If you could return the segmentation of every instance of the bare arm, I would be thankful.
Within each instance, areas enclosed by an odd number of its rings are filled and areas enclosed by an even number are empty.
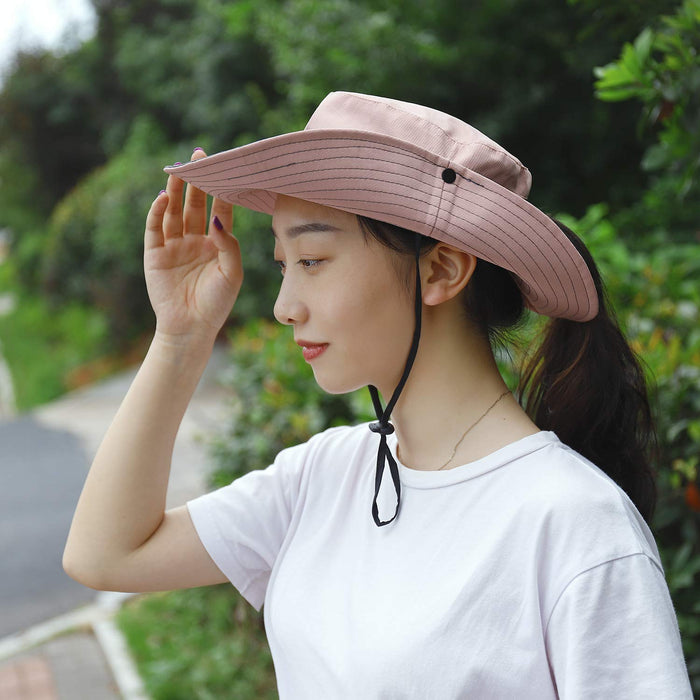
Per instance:
[[[185,411],[208,360],[217,333],[227,317],[239,291],[243,277],[237,240],[212,224],[217,215],[226,231],[232,228],[232,207],[215,199],[212,208],[212,218],[206,234],[206,196],[190,186],[182,209],[182,181],[170,176],[166,194],[158,195],[148,214],[145,237],[144,265],[149,294],[157,319],[155,336],[144,362],[102,442],[89,473],[75,513],[64,554],[64,569],[75,579],[93,588],[129,591],[173,589],[221,582],[226,580],[201,545],[185,506],[165,512],[165,501],[175,438]]]

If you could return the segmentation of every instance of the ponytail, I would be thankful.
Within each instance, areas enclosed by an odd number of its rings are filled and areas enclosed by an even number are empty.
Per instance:
[[[613,313],[609,308],[599,271],[583,242],[568,227],[556,222],[573,243],[586,262],[594,279],[599,299],[599,313],[593,320],[583,323],[560,319],[551,319],[545,330],[542,343],[525,367],[518,390],[521,397],[525,396],[524,409],[541,430],[553,430],[562,441],[589,459],[607,473],[628,495],[644,518],[648,521],[653,514],[656,502],[656,487],[651,458],[656,446],[656,437],[643,370],[623,334]]]

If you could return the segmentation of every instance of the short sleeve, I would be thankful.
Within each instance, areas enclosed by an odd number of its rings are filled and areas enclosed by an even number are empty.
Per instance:
[[[546,632],[547,653],[559,696],[564,700],[576,700],[586,698],[614,698],[618,700],[680,700],[693,698],[685,664],[676,617],[663,574],[658,565],[645,554],[635,554],[601,564],[582,573],[569,583],[559,598],[550,617]]]
[[[195,528],[205,548],[221,571],[250,603],[258,610],[262,607],[271,571],[289,528],[294,508],[298,498],[307,451],[308,443],[281,451],[272,465],[265,469],[250,472],[224,487],[188,502],[187,506]]]

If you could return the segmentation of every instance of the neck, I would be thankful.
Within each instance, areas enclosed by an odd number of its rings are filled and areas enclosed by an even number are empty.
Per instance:
[[[493,404],[507,389],[495,362],[488,340],[473,332],[463,323],[451,323],[428,310],[424,317],[424,330],[414,366],[392,415],[392,422],[396,428],[400,459],[406,466],[421,470],[447,469],[481,458],[504,446],[538,430],[511,395]]]

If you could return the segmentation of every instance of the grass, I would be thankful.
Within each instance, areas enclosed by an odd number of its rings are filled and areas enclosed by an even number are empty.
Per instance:
[[[127,603],[117,616],[117,622],[125,636],[149,695],[155,700],[269,700],[278,698],[272,662],[263,626],[262,614],[257,613],[228,583],[224,585],[145,595]]]
[[[104,313],[98,309],[75,303],[52,307],[43,297],[18,290],[10,264],[0,262],[0,295],[12,299],[11,310],[0,313],[0,356],[4,358],[11,372],[16,409],[21,412],[43,404],[56,398],[68,391],[84,386],[140,361],[145,353],[145,339],[138,339],[116,353],[110,348],[108,323]]]
[[[76,305],[65,306],[59,309],[50,309],[42,299],[25,297],[17,300],[15,308],[7,314],[0,317],[0,339],[1,349],[12,375],[17,410],[23,411],[56,398],[70,388],[69,376],[72,371],[103,354],[107,327],[102,315],[97,311]]]

